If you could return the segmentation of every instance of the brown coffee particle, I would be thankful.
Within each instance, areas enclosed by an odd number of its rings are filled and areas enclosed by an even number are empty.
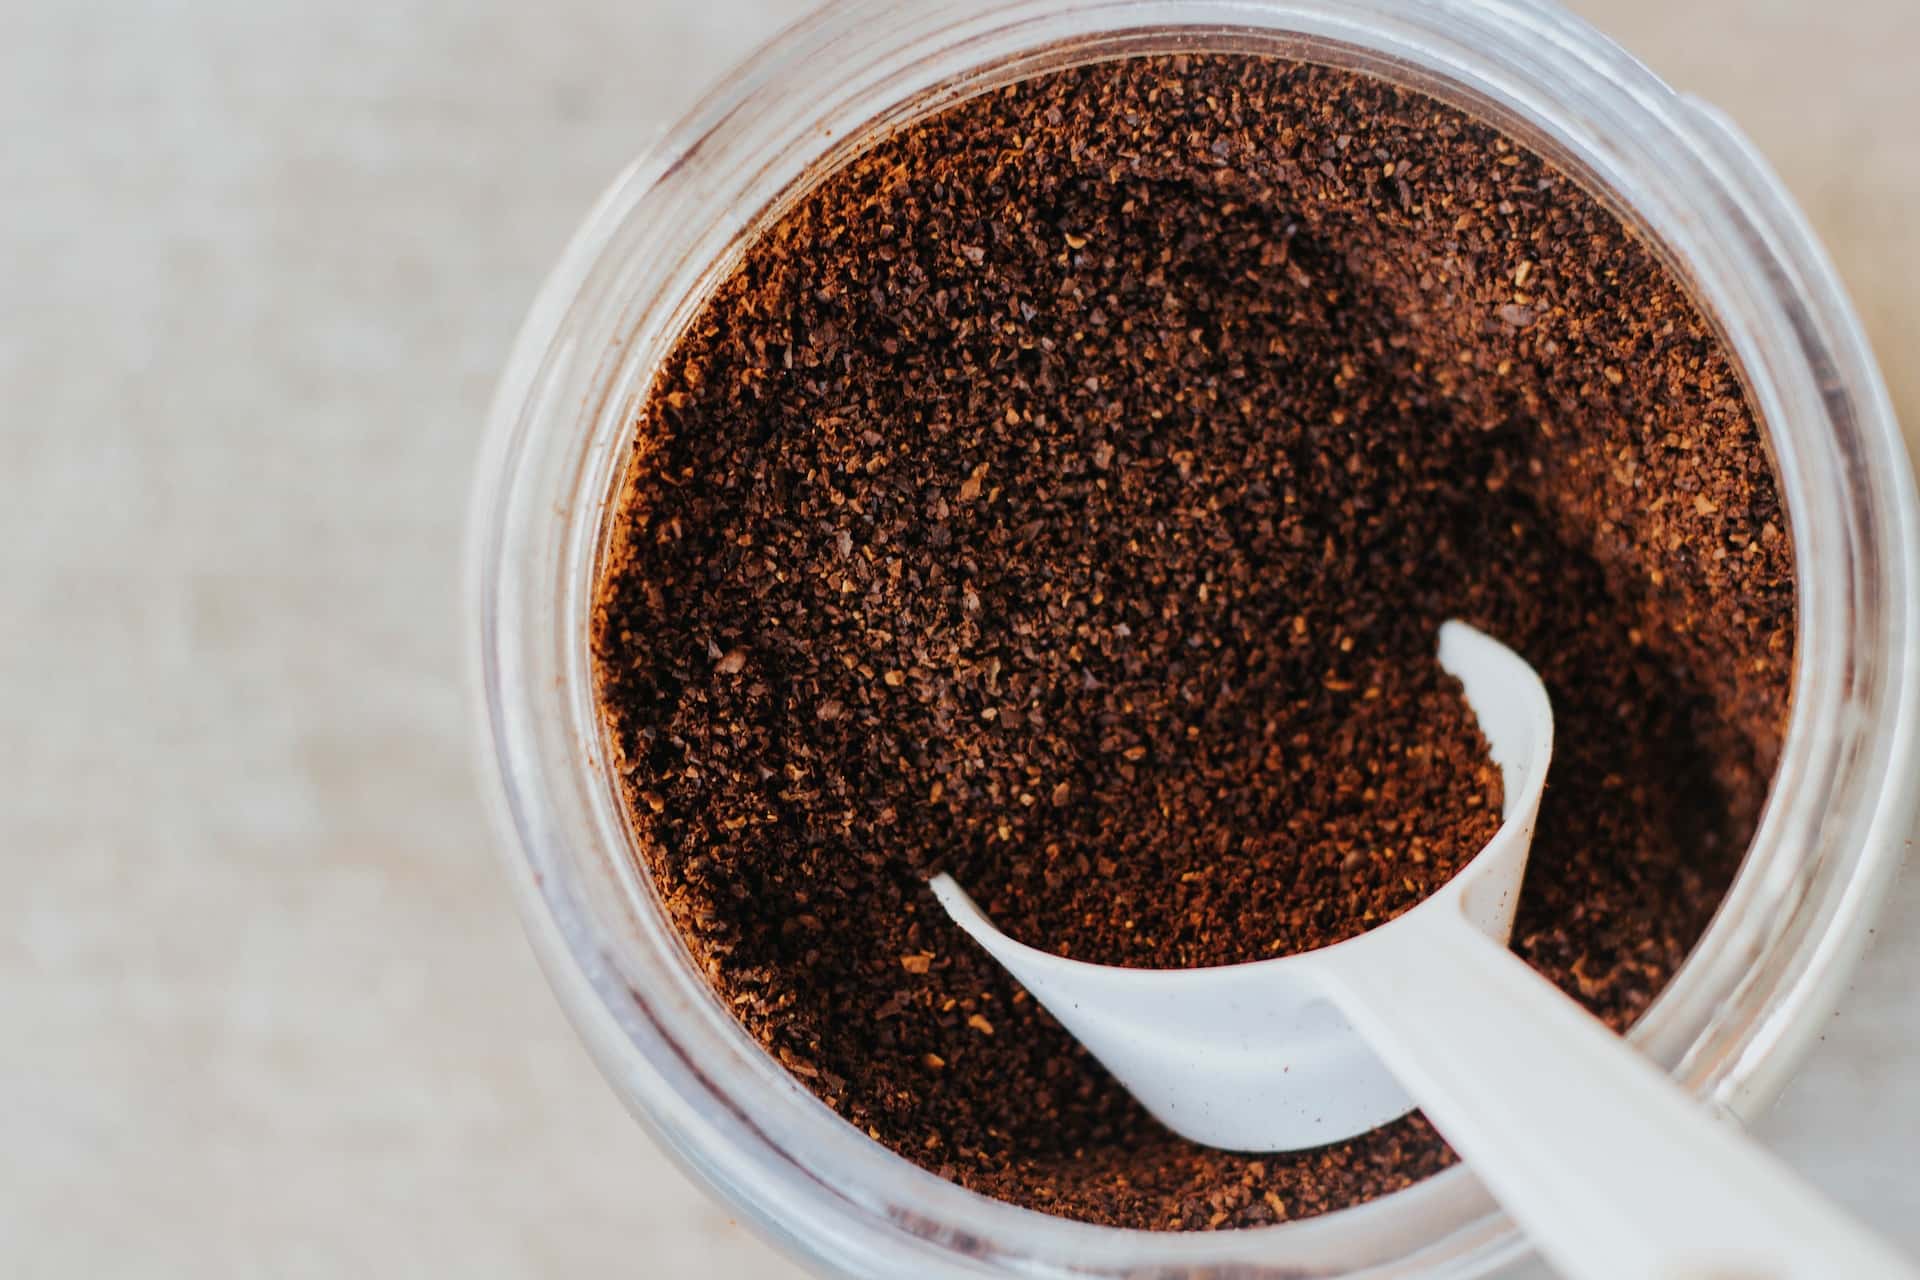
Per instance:
[[[1516,647],[1540,669],[1554,698],[1559,742],[1514,939],[1516,951],[1618,1028],[1644,1009],[1700,933],[1753,829],[1784,726],[1794,628],[1789,539],[1760,433],[1710,328],[1646,246],[1569,178],[1490,128],[1426,97],[1346,72],[1257,58],[1125,60],[1051,74],[959,105],[876,144],[766,227],[683,336],[648,397],[600,586],[594,650],[637,841],[674,919],[723,1000],[777,1058],[875,1142],[979,1192],[1088,1221],[1166,1230],[1242,1226],[1306,1217],[1411,1185],[1453,1159],[1419,1116],[1320,1150],[1258,1157],[1199,1148],[1164,1131],[939,911],[924,880],[948,869],[1010,933],[1086,960],[1163,967],[1252,960],[1323,944],[1389,919],[1442,884],[1497,826],[1499,784],[1468,710],[1433,658],[1438,623],[1458,616]]]

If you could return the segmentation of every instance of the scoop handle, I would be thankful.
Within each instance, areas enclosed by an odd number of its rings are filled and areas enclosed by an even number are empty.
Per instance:
[[[1576,1280],[1833,1280],[1914,1280],[1920,1272],[1796,1176],[1786,1165],[1734,1126],[1710,1114],[1645,1057],[1447,903],[1434,903],[1368,938],[1384,945],[1356,947],[1324,976],[1327,992],[1437,1128],[1551,1262]]]

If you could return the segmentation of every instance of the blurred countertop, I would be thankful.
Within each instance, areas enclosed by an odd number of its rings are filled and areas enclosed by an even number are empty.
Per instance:
[[[465,497],[490,385],[534,288],[599,188],[716,73],[805,7],[794,0],[589,0],[541,6],[484,0],[402,0],[377,7],[224,0],[185,5],[25,0],[0,8],[0,373],[8,496],[0,505],[0,851],[10,870],[1,912],[0,1267],[13,1276],[579,1275],[778,1277],[798,1274],[680,1177],[622,1110],[575,1043],[520,938],[469,767],[458,574]],[[1579,0],[1576,6],[1675,82],[1724,106],[1778,166],[1839,259],[1911,427],[1920,425],[1920,5],[1910,0]],[[1845,1008],[1760,1135],[1835,1197],[1920,1255],[1920,996],[1920,883],[1902,881]]]

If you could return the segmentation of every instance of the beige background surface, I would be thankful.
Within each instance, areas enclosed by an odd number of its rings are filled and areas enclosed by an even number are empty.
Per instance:
[[[0,1143],[0,1271],[17,1276],[787,1276],[791,1271],[672,1171],[600,1083],[553,1006],[518,934],[470,778],[459,655],[458,540],[471,461],[489,386],[530,294],[588,200],[712,75],[802,7],[793,0],[598,1],[564,4],[415,0],[351,8],[284,1],[0,3],[0,722]],[[1578,5],[1676,81],[1721,103],[1763,143],[1830,242],[1865,312],[1909,423],[1920,424],[1920,218],[1920,7],[1911,0],[1584,0]],[[1920,1253],[1920,994],[1920,888],[1907,881],[1826,1044],[1760,1132],[1817,1183]]]

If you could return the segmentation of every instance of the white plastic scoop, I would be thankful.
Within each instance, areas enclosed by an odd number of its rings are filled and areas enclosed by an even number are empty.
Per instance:
[[[1552,749],[1553,722],[1546,690],[1524,659],[1466,624],[1451,621],[1440,629],[1439,661],[1461,683],[1504,778],[1503,825],[1478,856],[1429,899],[1369,933],[1312,952],[1255,963],[1190,970],[1125,969],[1073,961],[1024,945],[999,932],[949,876],[930,882],[945,909],[1171,1130],[1205,1145],[1248,1152],[1299,1149],[1345,1139],[1420,1107],[1554,1264],[1580,1280],[1867,1280],[1920,1275],[1882,1243],[1834,1208],[1761,1147],[1702,1108],[1646,1059],[1506,949]]]

